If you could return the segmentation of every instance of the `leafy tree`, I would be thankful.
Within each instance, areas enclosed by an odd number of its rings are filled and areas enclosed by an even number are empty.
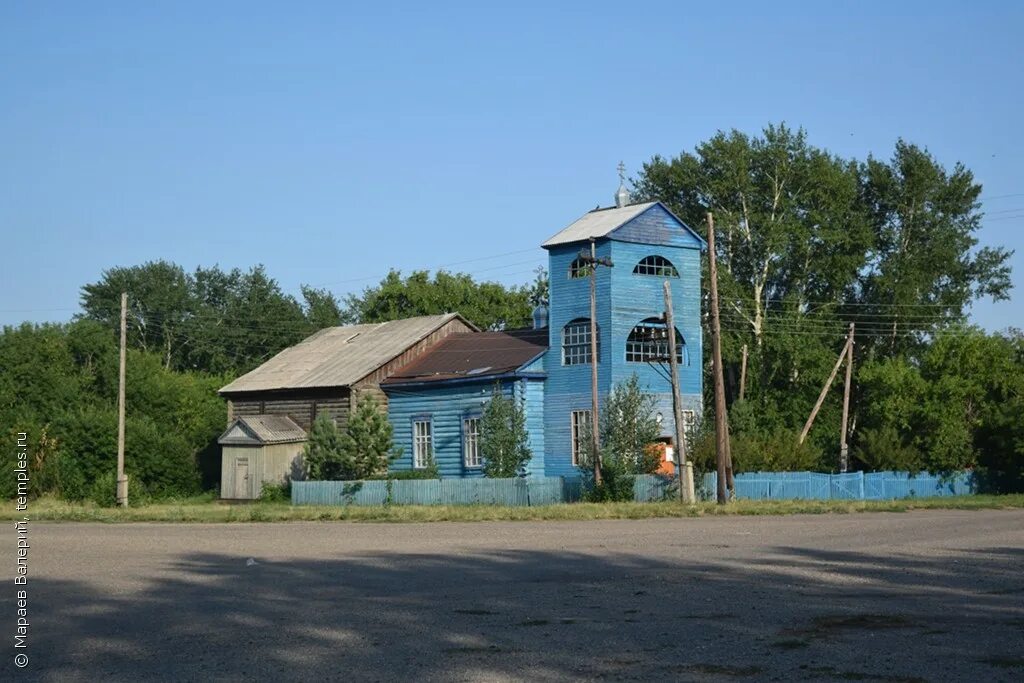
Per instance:
[[[744,429],[730,432],[730,443],[734,472],[826,470],[831,468],[821,466],[821,450],[810,439],[799,445],[797,439],[797,431],[775,425],[774,429],[766,431]],[[690,457],[697,472],[710,472],[716,470],[716,447],[713,420],[704,420],[700,429],[694,439]]]
[[[284,293],[261,265],[247,271],[200,267],[190,274],[180,266],[162,260],[136,266],[113,268],[104,272],[100,281],[82,286],[83,318],[100,323],[105,329],[116,330],[119,323],[121,291],[128,292],[129,345],[133,348],[160,354],[164,368],[236,374],[250,370],[268,357],[323,327],[340,324],[342,313],[337,299],[325,290],[302,286],[302,302]]]
[[[63,328],[57,325],[34,325],[25,323],[16,328],[5,328],[0,336],[0,417],[13,427],[16,417],[31,415],[53,415],[75,400],[81,390],[81,377]]]
[[[162,260],[158,260],[134,267],[117,267],[104,271],[100,282],[83,285],[81,299],[85,317],[104,323],[108,329],[116,330],[119,324],[121,292],[128,292],[129,340],[133,347],[160,354],[165,367],[172,367],[184,342],[182,331],[186,321],[195,313],[191,278],[182,267]]]
[[[245,272],[235,269],[227,273],[220,272],[218,268],[198,269],[194,275],[196,315],[189,319],[183,330],[189,342],[175,367],[181,369],[201,369],[215,373],[241,373],[250,370],[281,350],[298,342],[315,331],[302,306],[295,298],[284,293],[276,281],[267,274],[262,265]],[[322,306],[316,306],[316,315],[323,315]]]
[[[683,153],[669,161],[657,155],[646,165],[635,183],[639,197],[664,201],[689,225],[702,229],[707,211],[715,213],[723,308],[743,322],[759,345],[770,326],[772,313],[778,303],[789,302],[800,308],[808,302],[841,302],[852,289],[865,262],[872,238],[860,199],[857,165],[809,145],[804,130],[793,130],[782,124],[767,126],[760,137],[752,137],[738,131],[721,132],[697,146],[695,153]]]
[[[634,373],[631,377],[615,386],[609,395],[601,415],[601,442],[614,459],[621,462],[626,472],[633,474],[647,474],[656,472],[660,464],[659,454],[650,450],[648,446],[658,440],[661,432],[655,416],[655,397],[641,389],[638,376]]]
[[[936,334],[963,322],[968,304],[980,297],[1006,298],[1009,288],[1008,252],[998,248],[977,248],[976,232],[980,225],[979,186],[960,163],[948,171],[924,149],[899,141],[889,161],[870,158],[865,162],[843,159],[808,144],[805,131],[769,124],[760,135],[750,136],[737,131],[723,132],[670,160],[656,155],[634,181],[639,198],[661,199],[693,227],[704,227],[706,211],[714,211],[723,323],[723,351],[728,394],[736,400],[741,346],[749,346],[746,395],[757,433],[771,434],[780,428],[799,431],[841,346],[847,322],[858,322],[857,368],[891,359],[915,368]],[[929,445],[915,445],[934,465],[970,462],[972,428],[967,421],[939,419],[941,402],[936,398]],[[810,437],[816,447],[830,452],[822,465],[829,469],[836,456],[841,405],[838,391],[826,399]],[[855,391],[852,418],[853,429],[881,429],[880,410],[867,396],[880,394],[869,386]],[[883,403],[891,408],[910,390],[886,394]],[[955,405],[959,388],[952,384],[930,391],[944,391]]]
[[[350,416],[340,440],[340,445],[344,479],[364,479],[387,472],[389,460],[393,457],[392,426],[387,419],[386,415],[372,395],[365,394],[359,398],[356,409]]]
[[[923,469],[924,461],[921,453],[908,436],[901,434],[892,424],[881,427],[864,429],[859,433],[858,444],[854,451],[855,457],[872,470],[879,471],[885,470],[904,471],[915,473]]]
[[[591,502],[630,501],[634,500],[634,483],[636,474],[648,474],[656,472],[660,464],[659,452],[648,448],[660,435],[660,429],[655,418],[655,400],[653,396],[643,391],[639,383],[638,376],[634,373],[631,377],[615,386],[608,397],[600,418],[601,442],[601,484],[597,486],[593,478],[593,461],[587,456],[581,459],[581,468],[585,481],[585,499]],[[582,437],[589,440],[591,436],[586,432]]]
[[[529,302],[534,306],[548,306],[550,297],[549,286],[549,277],[546,268],[539,265],[535,271],[535,278],[533,282],[529,287]]]
[[[863,201],[869,214],[873,238],[866,269],[860,278],[860,311],[886,321],[888,351],[895,352],[922,341],[922,334],[932,332],[946,323],[963,321],[969,302],[987,295],[995,300],[1006,299],[1011,287],[1008,260],[1011,254],[1004,249],[987,247],[975,250],[982,215],[978,201],[982,189],[968,169],[958,162],[949,173],[926,150],[899,139],[889,163],[870,157],[861,167]]]
[[[602,481],[600,485],[594,485],[592,460],[588,457],[581,458],[581,465],[584,481],[584,488],[583,499],[588,502],[628,502],[634,500],[634,492],[635,472],[631,471],[630,466],[627,459],[619,457],[612,449],[602,445],[601,470]]]
[[[482,329],[503,329],[529,326],[532,312],[531,297],[543,297],[544,285],[539,281],[532,287],[507,287],[491,282],[478,283],[468,274],[455,274],[440,270],[431,278],[427,271],[415,271],[403,278],[399,271],[392,270],[379,285],[365,289],[361,296],[351,295],[347,299],[344,314],[345,321],[365,323],[381,322],[415,316],[458,312]]]
[[[938,334],[913,363],[898,357],[866,362],[858,373],[861,427],[857,433],[855,454],[866,466],[878,469],[926,469],[936,473],[980,466],[994,485],[1006,491],[1019,486],[1024,466],[1020,445],[1024,442],[1024,429],[1019,418],[1024,386],[1024,355],[1019,335],[987,335],[973,328],[955,328]]]
[[[326,289],[318,289],[303,285],[301,288],[304,304],[305,317],[313,330],[317,330],[329,327],[343,325],[343,313],[336,297]]]
[[[507,478],[525,474],[525,467],[532,456],[526,424],[525,412],[519,402],[502,394],[499,387],[496,387],[484,410],[480,422],[479,446],[483,462],[483,471],[485,476],[493,478]]]

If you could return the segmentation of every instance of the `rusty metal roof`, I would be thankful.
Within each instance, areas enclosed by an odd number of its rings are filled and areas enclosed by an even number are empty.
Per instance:
[[[461,317],[455,313],[441,315],[423,316],[380,323],[328,328],[321,330],[298,344],[282,351],[262,365],[221,388],[220,392],[226,394],[269,390],[348,386],[360,380],[452,320]]]
[[[412,382],[427,382],[460,378],[487,377],[515,371],[545,351],[548,345],[548,329],[525,329],[517,330],[457,334],[448,336],[428,352],[416,360],[400,369],[381,384],[388,385]]]
[[[286,416],[268,415],[244,416],[234,419],[225,432],[219,437],[218,442],[223,445],[263,445],[267,444],[301,442],[307,439],[306,432],[290,418]]]

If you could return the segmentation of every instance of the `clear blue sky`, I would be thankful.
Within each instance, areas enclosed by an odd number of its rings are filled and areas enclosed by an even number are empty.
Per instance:
[[[558,9],[519,1],[499,10],[482,4],[409,3],[414,9],[384,3],[98,2],[4,3],[0,10],[0,220],[4,256],[0,277],[0,322],[68,319],[78,307],[78,288],[109,267],[162,258],[193,268],[198,264],[246,267],[263,262],[287,291],[302,283],[328,286],[340,295],[374,283],[391,267],[407,269],[465,262],[455,268],[507,283],[526,281],[545,257],[538,244],[582,213],[612,200],[620,158],[633,174],[652,154],[676,155],[723,128],[757,132],[765,123],[783,121],[807,128],[812,143],[844,156],[889,155],[898,136],[927,146],[947,166],[962,160],[984,185],[986,219],[981,243],[1015,247],[1013,302],[977,304],[974,320],[992,329],[1024,324],[1024,93],[1024,11],[1017,3],[933,2],[737,4],[587,2]]]

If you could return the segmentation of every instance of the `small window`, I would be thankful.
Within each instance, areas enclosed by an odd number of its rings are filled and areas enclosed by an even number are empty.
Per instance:
[[[414,468],[419,469],[426,468],[431,457],[432,449],[432,424],[430,419],[421,419],[413,421],[413,434]]]
[[[571,433],[572,463],[575,467],[581,463],[589,447],[589,441],[591,437],[590,431],[592,422],[590,410],[571,411]]]
[[[470,468],[480,468],[482,464],[479,448],[479,432],[480,418],[476,417],[463,419],[463,452],[465,467]]]
[[[578,279],[588,277],[590,274],[593,267],[581,258],[576,258],[571,264],[569,270],[569,279]]]
[[[644,258],[636,264],[633,270],[634,274],[651,276],[666,277],[679,277],[679,273],[673,264],[664,257],[656,255],[652,255]]]
[[[666,325],[658,318],[648,318],[635,326],[627,338],[625,350],[625,361],[630,362],[652,362],[667,361],[669,357],[669,346]],[[680,332],[676,328],[675,335],[677,362],[685,365],[685,342]]]
[[[591,341],[590,320],[585,318],[578,318],[568,323],[563,329],[562,365],[570,365],[587,364],[591,362]],[[598,349],[598,355],[600,355],[600,333],[598,329],[597,341]]]
[[[696,426],[696,416],[694,410],[683,410],[682,412],[684,436],[688,445],[691,443],[695,434]]]

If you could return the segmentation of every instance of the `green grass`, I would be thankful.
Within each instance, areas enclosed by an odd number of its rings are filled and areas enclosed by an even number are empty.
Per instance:
[[[250,504],[227,503],[216,500],[209,495],[175,501],[158,502],[127,509],[104,508],[88,503],[70,503],[46,497],[31,501],[26,512],[18,512],[10,502],[0,510],[0,520],[20,519],[26,515],[32,520],[111,522],[211,522],[350,521],[354,522],[525,521],[553,520],[562,521],[739,515],[838,514],[865,512],[905,512],[924,509],[951,509],[966,510],[1024,508],[1024,493],[1001,496],[986,495],[883,501],[736,501],[724,506],[708,503],[686,506],[674,501],[653,503],[584,503],[531,507],[508,507],[475,505],[453,506],[388,506],[366,507],[292,506],[286,503],[255,502]]]

